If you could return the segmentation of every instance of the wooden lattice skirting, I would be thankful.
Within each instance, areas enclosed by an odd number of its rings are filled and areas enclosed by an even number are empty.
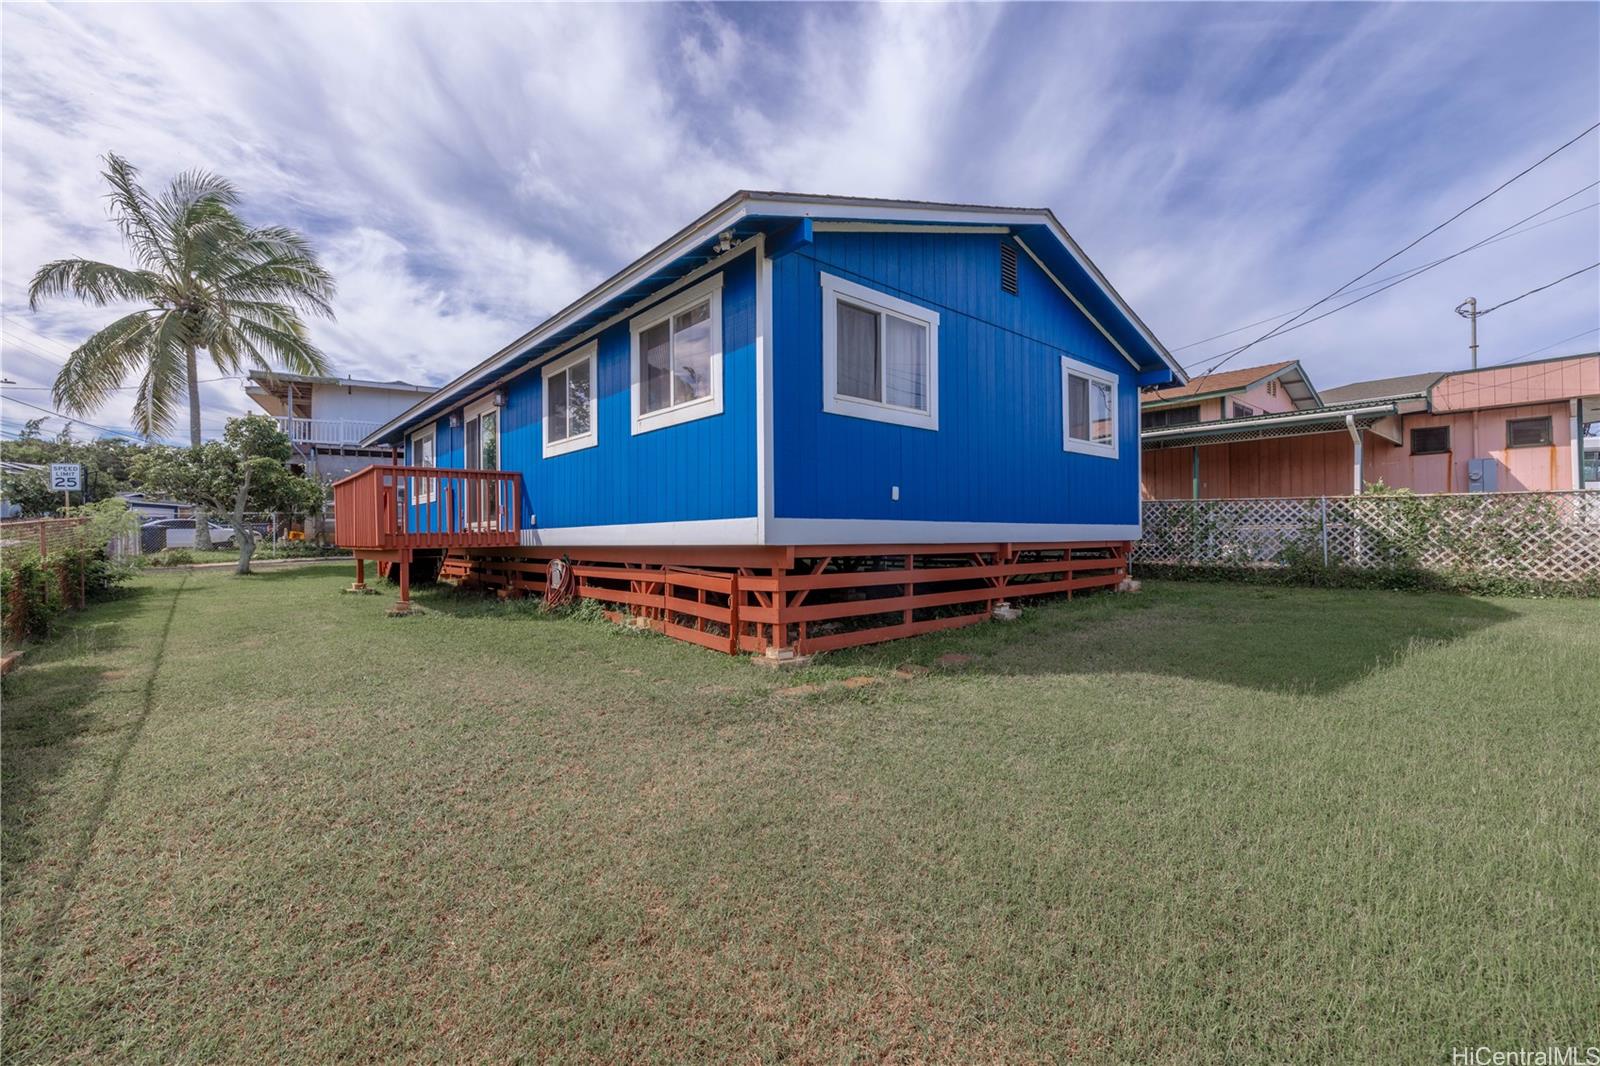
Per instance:
[[[566,555],[571,561],[578,596],[602,602],[615,620],[631,619],[670,636],[730,654],[785,648],[806,654],[884,641],[986,621],[996,603],[1117,586],[1126,577],[1130,545],[1125,540],[1063,543],[830,546],[747,548],[540,548],[450,549],[441,562],[440,578],[462,587],[492,590],[503,596],[540,595],[546,589],[548,561]]]

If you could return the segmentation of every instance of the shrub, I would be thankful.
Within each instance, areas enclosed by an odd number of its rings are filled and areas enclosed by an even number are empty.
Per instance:
[[[192,565],[196,560],[193,552],[186,548],[167,548],[149,558],[149,565],[153,567],[168,567]]]
[[[59,582],[46,566],[34,559],[25,559],[13,565],[0,569],[0,609],[5,637],[10,642],[39,638],[48,635],[61,608]]]

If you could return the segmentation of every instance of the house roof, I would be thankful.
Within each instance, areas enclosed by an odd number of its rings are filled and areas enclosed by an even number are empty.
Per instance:
[[[1411,398],[1425,395],[1430,387],[1444,376],[1445,372],[1433,371],[1351,383],[1326,390],[1322,393],[1324,400],[1331,404],[1351,402],[1361,400]]]
[[[373,388],[391,391],[404,391],[420,393],[430,393],[436,390],[434,386],[416,384],[399,380],[382,381],[330,375],[306,375],[274,370],[253,370],[247,377],[267,388],[277,383],[295,383],[333,385],[344,387]]]
[[[808,240],[813,222],[883,225],[1003,226],[1138,369],[1186,381],[1182,367],[1115,290],[1048,208],[1008,207],[743,190],[737,192],[561,310],[383,426],[362,443],[370,445],[395,442],[407,425],[438,415],[563,352],[582,339],[655,297],[662,290],[727,254],[739,254],[746,243],[762,235],[776,244],[797,238]]]
[[[1164,406],[1180,402],[1241,392],[1272,378],[1280,378],[1285,392],[1298,408],[1308,408],[1320,405],[1321,399],[1296,359],[1257,366],[1198,375],[1181,385],[1162,388],[1145,393],[1140,400],[1144,407]]]

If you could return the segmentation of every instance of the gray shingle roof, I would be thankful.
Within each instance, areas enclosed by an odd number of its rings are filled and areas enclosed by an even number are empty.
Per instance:
[[[1352,383],[1322,390],[1322,397],[1327,404],[1337,404],[1376,399],[1385,399],[1422,394],[1447,372],[1426,372]]]

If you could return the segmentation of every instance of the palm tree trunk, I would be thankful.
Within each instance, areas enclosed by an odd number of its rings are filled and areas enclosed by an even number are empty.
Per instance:
[[[197,351],[195,346],[191,345],[186,349],[188,398],[191,447],[198,449],[202,443]],[[204,509],[197,506],[194,511],[195,529],[194,547],[196,551],[211,551],[212,547],[209,525],[209,515]]]

